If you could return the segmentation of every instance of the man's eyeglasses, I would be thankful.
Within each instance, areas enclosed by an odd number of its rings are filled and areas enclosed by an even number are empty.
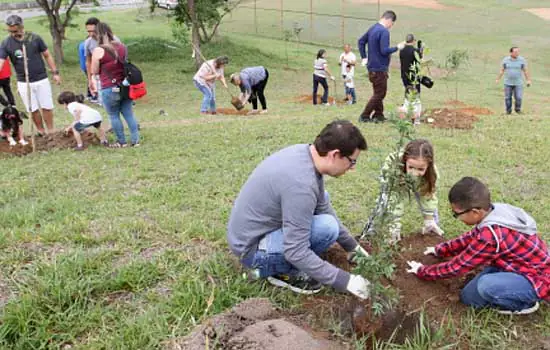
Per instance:
[[[19,30],[17,29],[13,30],[7,29],[8,33],[13,34],[19,33]]]
[[[345,156],[345,158],[347,158],[350,163],[350,168],[355,166],[357,162],[357,159],[353,159],[348,156]]]
[[[459,213],[453,211],[453,213],[452,214],[455,219],[462,215],[467,213],[477,208],[471,208],[466,210],[465,210],[461,212],[457,212]]]

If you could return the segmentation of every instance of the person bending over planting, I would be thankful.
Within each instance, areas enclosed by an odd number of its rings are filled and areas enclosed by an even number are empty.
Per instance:
[[[472,177],[464,177],[452,187],[449,193],[449,200],[454,217],[469,225],[474,225],[473,229],[457,238],[426,249],[425,255],[432,254],[438,257],[446,258],[451,257],[449,261],[429,266],[425,266],[415,261],[408,261],[408,272],[416,274],[420,279],[431,280],[447,278],[463,275],[479,267],[486,267],[462,289],[460,296],[462,303],[477,308],[494,308],[501,314],[527,314],[535,312],[539,307],[539,300],[550,300],[550,256],[546,244],[537,233],[536,221],[522,209],[508,204],[492,203],[489,189],[477,179]]]
[[[241,91],[239,98],[242,105],[243,105],[250,100],[253,106],[253,110],[248,114],[267,113],[267,106],[264,91],[268,81],[269,71],[262,66],[255,67],[244,68],[240,73],[233,73],[230,78],[231,83],[239,87]],[[263,110],[260,113],[257,108],[257,102],[259,98]]]
[[[392,153],[387,157],[380,174],[381,191],[374,210],[366,227],[366,234],[375,234],[375,221],[381,219],[385,214],[390,215],[390,222],[389,229],[392,242],[400,241],[401,237],[401,217],[403,216],[405,203],[409,198],[414,197],[424,218],[423,233],[433,232],[441,235],[445,234],[438,225],[438,201],[436,192],[437,188],[438,173],[435,165],[433,148],[429,140],[418,139],[409,142],[401,151]]]
[[[321,284],[330,285],[339,290],[349,292],[364,299],[369,297],[369,282],[359,275],[352,275],[321,259],[319,255],[327,250],[334,242],[338,242],[348,253],[349,260],[356,254],[368,255],[339,220],[330,203],[328,194],[325,190],[323,175],[338,177],[354,168],[361,151],[367,149],[367,144],[359,129],[349,121],[337,120],[327,125],[316,138],[313,144],[300,144],[287,147],[271,155],[259,164],[246,181],[234,203],[227,228],[227,237],[230,248],[248,270],[249,279],[267,278],[272,285],[290,288],[295,293],[312,294],[321,290]]]

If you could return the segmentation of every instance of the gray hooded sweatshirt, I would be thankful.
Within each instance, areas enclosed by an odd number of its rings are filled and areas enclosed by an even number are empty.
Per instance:
[[[480,229],[487,227],[492,233],[497,243],[497,252],[501,251],[498,236],[493,230],[491,226],[496,225],[505,227],[527,235],[533,235],[537,234],[537,227],[534,219],[522,209],[508,204],[500,203],[493,203],[493,210],[476,226]]]

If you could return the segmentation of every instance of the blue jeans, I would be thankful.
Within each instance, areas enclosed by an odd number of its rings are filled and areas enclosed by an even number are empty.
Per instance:
[[[215,96],[215,91],[214,87],[210,88],[206,86],[200,84],[196,81],[194,79],[194,84],[203,94],[203,99],[201,105],[200,111],[201,113],[205,113],[209,111],[214,112],[216,111]]]
[[[351,95],[352,99],[352,102],[356,103],[356,95],[355,88],[350,88],[346,87],[346,96],[347,96]]]
[[[528,279],[521,275],[516,273],[506,272],[494,267],[487,267],[463,288],[460,295],[461,301],[465,304],[476,308],[493,307],[505,310],[516,311],[522,310],[533,306],[536,302],[540,300]]]
[[[326,104],[328,101],[328,95],[329,91],[327,80],[326,78],[320,77],[314,74],[313,77],[313,92],[312,96],[313,100],[313,105],[317,105],[317,97],[318,85],[321,84],[324,90],[323,96],[321,98],[321,103]]]
[[[284,235],[281,228],[266,235],[266,250],[258,250],[254,253],[250,254],[241,261],[246,267],[259,269],[260,273],[260,277],[264,278],[270,276],[280,274],[295,275],[298,271],[295,267],[285,260],[283,243],[284,239]],[[327,250],[337,240],[339,233],[339,226],[336,218],[331,215],[324,214],[314,215],[311,227],[310,244],[310,248],[315,254],[319,255]]]
[[[515,104],[514,109],[517,113],[521,111],[523,91],[523,85],[504,85],[505,97],[505,104],[507,113],[511,113],[512,109],[512,95],[514,96]]]
[[[131,140],[132,144],[138,144],[140,137],[137,122],[133,113],[133,101],[129,99],[121,100],[119,92],[113,92],[111,87],[100,90],[100,92],[103,105],[110,119],[113,130],[117,138],[117,141],[121,144],[126,144],[126,140],[124,132],[124,127],[120,118],[121,112],[131,132]]]

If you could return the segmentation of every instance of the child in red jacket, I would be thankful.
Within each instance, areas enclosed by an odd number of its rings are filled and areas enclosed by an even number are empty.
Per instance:
[[[536,221],[522,209],[507,204],[491,203],[490,193],[487,187],[477,179],[466,176],[453,186],[448,194],[454,217],[469,225],[475,225],[472,230],[455,239],[427,248],[424,254],[433,254],[439,257],[453,257],[449,261],[429,266],[425,266],[415,261],[409,261],[408,272],[416,274],[420,279],[433,280],[460,276],[480,266],[486,266],[480,273],[462,289],[460,297],[462,302],[475,308],[496,308],[500,314],[527,314],[537,311],[541,300],[550,300],[550,256],[546,244],[537,233]]]
[[[9,59],[5,59],[4,63],[0,72],[0,86],[3,90],[5,95],[6,95],[7,101],[0,94],[0,103],[5,106],[10,105],[15,106],[15,101],[13,93],[12,93],[10,84],[11,70]]]

